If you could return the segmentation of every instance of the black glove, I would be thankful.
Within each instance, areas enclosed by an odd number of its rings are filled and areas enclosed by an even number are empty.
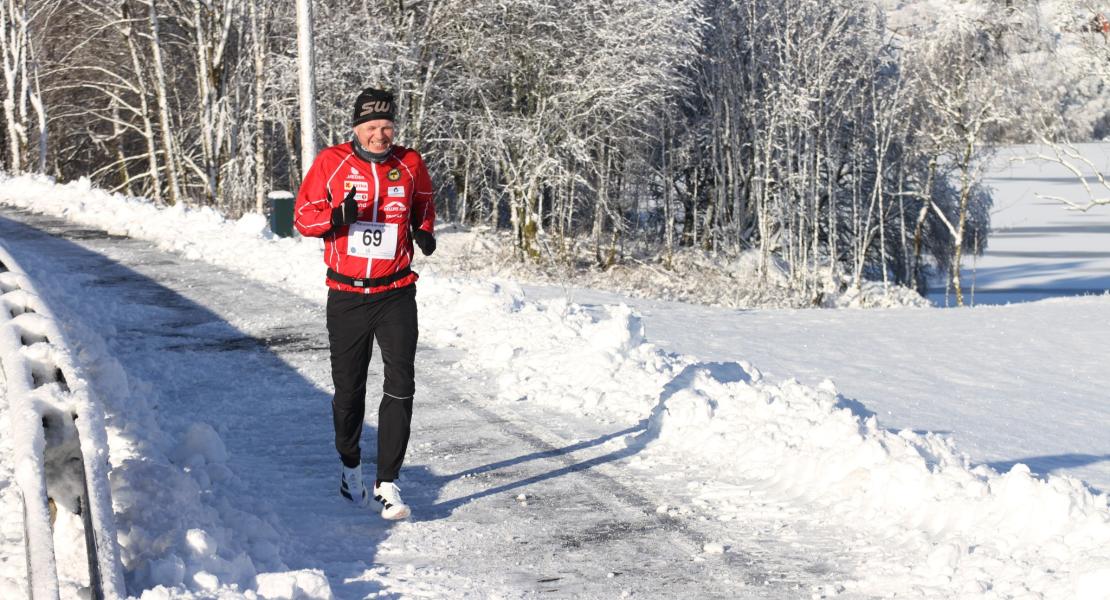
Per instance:
[[[434,236],[430,233],[421,229],[415,228],[412,232],[413,239],[420,248],[424,256],[428,256],[434,253],[436,246],[436,241]]]
[[[356,189],[352,188],[348,193],[340,204],[332,209],[331,218],[331,223],[333,227],[337,227],[354,223],[358,218],[358,205],[355,197],[356,193]]]

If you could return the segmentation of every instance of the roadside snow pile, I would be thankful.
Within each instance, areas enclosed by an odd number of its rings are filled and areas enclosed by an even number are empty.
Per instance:
[[[1022,464],[1001,475],[984,466],[971,466],[950,440],[934,434],[892,433],[881,428],[874,415],[856,415],[829,381],[814,389],[789,380],[778,385],[762,381],[757,370],[749,377],[723,381],[708,369],[695,367],[687,382],[665,394],[650,420],[649,435],[673,450],[720,468],[724,477],[757,482],[780,495],[817,505],[879,537],[913,550],[926,560],[901,577],[938,594],[993,591],[1000,597],[1023,597],[1031,593],[1050,598],[1100,598],[1110,592],[1110,514],[1106,495],[1094,495],[1078,480],[1068,477],[1037,478]],[[862,585],[868,593],[898,592],[877,578]]]
[[[488,288],[489,295],[480,296],[460,284],[441,284],[437,281],[428,293],[437,307],[421,316],[438,344],[459,347],[465,351],[462,363],[465,368],[480,371],[494,369],[497,373],[497,396],[506,401],[528,401],[607,419],[641,419],[656,401],[659,389],[672,375],[672,364],[652,345],[644,342],[644,329],[639,317],[626,305],[589,308],[559,300],[526,302],[509,288]]]
[[[307,569],[283,573],[271,573],[259,575],[257,579],[258,583],[258,596],[265,600],[321,600],[331,598],[332,594],[326,575],[318,569]]]

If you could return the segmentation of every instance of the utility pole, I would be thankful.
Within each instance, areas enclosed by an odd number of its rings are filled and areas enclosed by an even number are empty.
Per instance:
[[[312,0],[297,0],[299,97],[301,136],[301,177],[308,171],[316,154],[315,137],[315,99],[312,12]]]

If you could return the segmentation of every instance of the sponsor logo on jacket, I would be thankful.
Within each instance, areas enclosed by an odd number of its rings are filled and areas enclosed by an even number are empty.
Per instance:
[[[345,180],[343,183],[343,187],[344,191],[348,191],[354,189],[361,191],[368,191],[368,183],[365,181],[355,181]]]
[[[385,212],[389,213],[394,212],[398,212],[406,210],[406,206],[403,202],[399,201],[392,201],[385,205],[382,209]]]

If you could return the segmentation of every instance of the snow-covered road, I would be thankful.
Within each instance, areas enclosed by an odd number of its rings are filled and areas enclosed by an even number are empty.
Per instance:
[[[485,374],[460,368],[458,350],[419,348],[418,391],[412,448],[401,483],[416,518],[392,525],[342,502],[336,493],[338,465],[330,434],[330,379],[322,305],[220,268],[157,249],[146,242],[79,227],[58,219],[4,208],[0,236],[28,270],[38,273],[41,290],[89,357],[97,356],[101,337],[105,357],[87,366],[100,382],[113,442],[113,485],[129,591],[138,594],[159,585],[192,589],[253,589],[267,582],[319,591],[323,572],[335,598],[361,598],[375,594],[440,597],[517,597],[543,593],[550,597],[674,597],[695,591],[699,597],[794,598],[837,587],[859,563],[838,530],[808,520],[802,510],[697,477],[700,461],[642,460],[645,422],[630,426],[547,412],[542,406],[496,402]],[[718,519],[721,507],[689,499],[712,497],[714,485],[732,519]],[[374,361],[371,383],[381,367]]]

